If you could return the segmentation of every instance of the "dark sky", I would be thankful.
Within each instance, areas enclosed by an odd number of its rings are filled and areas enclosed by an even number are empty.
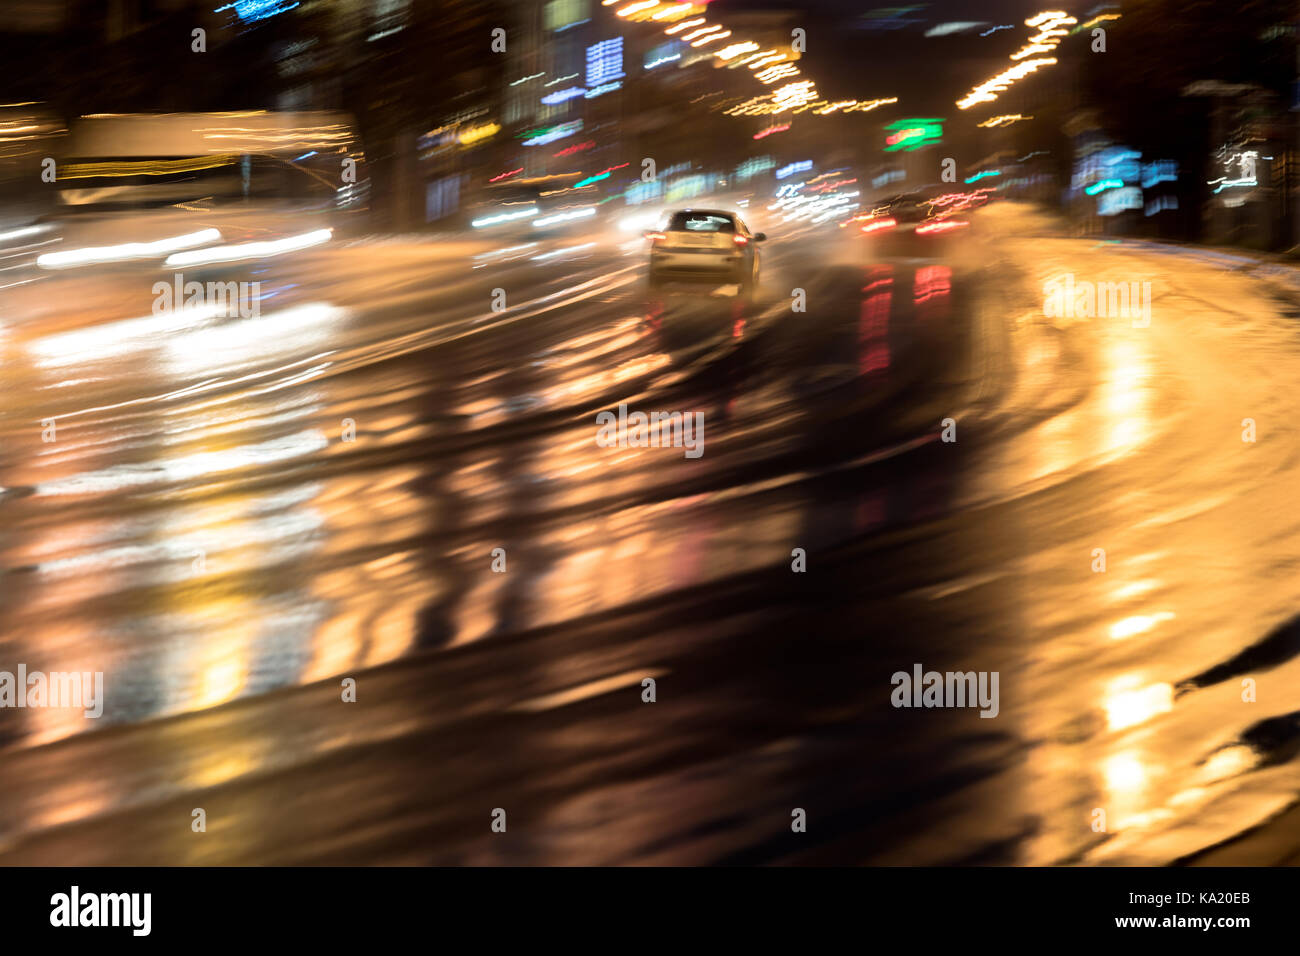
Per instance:
[[[1022,21],[1045,9],[1054,9],[1049,0],[985,0],[981,2],[946,0],[925,4],[907,4],[906,0],[878,3],[843,0],[717,0],[709,6],[724,24],[726,9],[776,9],[807,12],[808,51],[801,66],[824,94],[832,98],[866,98],[879,95],[898,95],[905,115],[952,116],[956,98],[1006,65],[1008,55],[1019,47],[1032,32]],[[902,17],[923,22],[893,30],[867,29],[865,15],[876,8],[919,6]],[[953,21],[983,21],[989,24],[1015,24],[1014,29],[1001,30],[981,38],[982,27],[941,37],[924,37],[925,31],[936,24]]]
[[[1032,32],[1023,21],[1045,9],[1065,9],[1083,18],[1103,0],[1090,0],[1084,5],[1055,3],[1050,0],[934,0],[928,3],[910,3],[906,0],[714,0],[708,5],[719,21],[725,23],[727,10],[779,10],[807,13],[809,49],[802,66],[824,94],[837,98],[896,94],[910,103],[910,115],[953,110],[953,100],[1006,64],[1007,58]],[[925,31],[936,24],[954,21],[981,21],[991,24],[1015,24],[1014,29],[1001,30],[980,38],[982,27],[943,37],[925,38]],[[902,18],[923,21],[897,30],[866,29],[866,16],[870,11],[916,6]]]

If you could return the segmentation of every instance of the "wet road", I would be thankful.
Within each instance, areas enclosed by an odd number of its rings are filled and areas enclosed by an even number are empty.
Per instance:
[[[1285,811],[1299,795],[1300,520],[1291,500],[1300,484],[1298,289],[1293,271],[1206,252],[1065,238],[1022,208],[989,207],[968,234],[901,258],[829,229],[771,228],[765,284],[752,306],[707,288],[647,296],[640,245],[582,239],[528,245],[479,239],[341,244],[265,265],[260,316],[246,320],[151,314],[152,271],[130,268],[51,277],[5,289],[0,436],[0,671],[104,671],[106,704],[99,721],[67,709],[0,710],[0,862],[13,864],[486,863],[1165,863],[1190,859],[1282,813],[1279,823],[1218,850],[1261,864],[1297,859]],[[1043,317],[1043,282],[1064,272],[1093,281],[1151,281],[1151,323]],[[892,673],[924,669],[999,672],[1000,711],[892,708]],[[703,452],[599,445],[596,415],[622,403],[632,410],[703,413]],[[793,808],[807,811],[807,833],[790,832]],[[490,831],[494,807],[507,811],[507,833]],[[343,678],[356,679],[356,703],[340,700]],[[807,311],[791,311],[792,289],[805,290]]]

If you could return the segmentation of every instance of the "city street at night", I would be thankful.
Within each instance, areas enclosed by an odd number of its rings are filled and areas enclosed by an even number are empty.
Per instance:
[[[0,19],[6,61],[0,135],[0,866],[81,868],[382,866],[1257,867],[1300,865],[1300,153],[1295,8],[1266,1],[1232,12],[1159,0],[1047,11],[1012,0],[871,10],[833,1],[383,2],[15,2]],[[1100,920],[1171,915],[1134,899],[1096,904]],[[1248,928],[1246,905],[1184,912]]]
[[[265,274],[274,305],[255,320],[166,327],[107,276],[94,279],[104,302],[74,325],[61,320],[60,276],[7,339],[7,422],[56,421],[58,455],[29,427],[6,428],[6,635],[31,670],[77,671],[103,660],[108,688],[102,731],[83,734],[81,714],[32,710],[5,730],[4,862],[157,863],[1165,863],[1199,854],[1285,809],[1297,787],[1293,699],[1300,536],[1282,516],[1300,475],[1299,401],[1284,384],[1300,372],[1296,269],[1154,245],[1053,238],[1041,216],[995,206],[977,221],[978,240],[941,258],[867,262],[860,248],[806,233],[771,241],[771,285],[807,288],[807,314],[763,295],[746,310],[724,295],[645,295],[633,247],[495,249],[473,239],[346,246]],[[1041,319],[1026,293],[1064,261],[1153,283],[1152,324]],[[873,688],[913,662],[1001,672],[1001,711],[993,722],[896,710]],[[620,404],[704,412],[703,455],[666,448],[594,449],[595,413]],[[495,806],[516,807],[518,835],[500,841],[473,820]],[[189,840],[189,806],[221,819],[204,842]],[[802,843],[781,822],[797,805],[819,823]],[[481,309],[492,287],[510,288],[520,302],[499,315]],[[1258,862],[1295,862],[1300,842],[1288,835]],[[358,707],[338,706],[339,676],[358,680]],[[1243,706],[1239,678],[1258,674],[1260,703]],[[1109,833],[1089,830],[1092,808],[1108,808]],[[657,704],[641,704],[642,678],[657,679]],[[1258,421],[1259,441],[1241,442],[1244,417]],[[807,572],[791,573],[793,549],[806,551]],[[954,419],[957,441],[940,441],[942,419]]]

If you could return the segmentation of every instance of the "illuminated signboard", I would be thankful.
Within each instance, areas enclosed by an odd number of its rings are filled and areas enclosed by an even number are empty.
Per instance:
[[[585,86],[589,89],[595,89],[617,81],[625,77],[623,70],[623,40],[621,36],[589,46],[586,51],[586,79]]]
[[[1109,189],[1114,189],[1123,188],[1125,184],[1122,180],[1116,179],[1106,179],[1093,184],[1085,188],[1084,193],[1089,196],[1094,196]]]
[[[897,121],[886,126],[886,143],[885,152],[912,151],[940,141],[942,137],[944,120],[940,118],[911,118]]]
[[[796,173],[807,171],[811,169],[813,164],[811,160],[807,160],[789,164],[777,170],[775,175],[778,180],[784,179]]]
[[[1098,214],[1102,216],[1112,216],[1126,210],[1143,209],[1143,198],[1141,189],[1133,186],[1106,190],[1098,199]]]
[[[569,136],[581,130],[583,125],[581,120],[570,121],[556,126],[527,131],[521,145],[526,146],[544,145]]]
[[[236,1],[217,8],[214,12],[221,12],[232,9],[242,22],[251,22],[267,19],[298,7],[299,3],[294,0],[234,0]]]
[[[587,91],[580,87],[573,87],[557,91],[542,97],[539,101],[544,105],[556,105],[573,98],[584,96]]]
[[[1148,189],[1162,182],[1176,182],[1178,177],[1178,167],[1175,160],[1158,160],[1143,166],[1141,184],[1144,189]]]

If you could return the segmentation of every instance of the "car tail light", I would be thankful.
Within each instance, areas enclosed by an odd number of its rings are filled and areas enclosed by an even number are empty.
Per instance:
[[[749,241],[747,237],[740,235],[734,235],[733,240],[734,244],[740,246],[746,245]]]
[[[888,229],[893,228],[897,225],[896,219],[889,217],[888,218],[876,219],[868,222],[862,226],[862,233],[871,233]]]
[[[646,232],[645,237],[653,242],[657,242],[666,238],[665,234],[661,232]]]
[[[942,220],[937,222],[922,224],[917,226],[915,232],[922,235],[927,234],[940,233],[963,227],[969,225],[968,221],[950,220]]]

